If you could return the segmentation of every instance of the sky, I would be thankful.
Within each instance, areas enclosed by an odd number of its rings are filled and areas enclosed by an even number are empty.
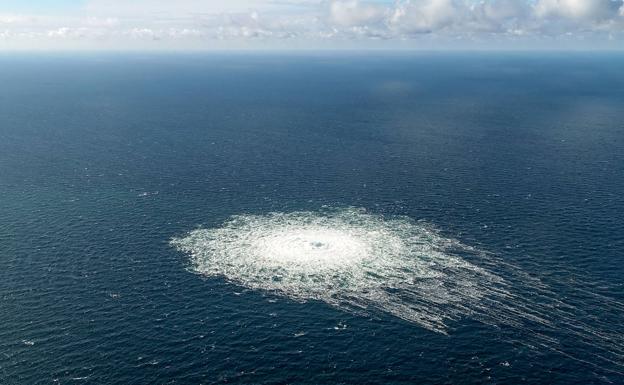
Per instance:
[[[247,49],[382,49],[435,50],[506,49],[624,50],[624,0],[348,0],[229,0],[225,1],[203,0],[0,0],[0,50],[208,50]]]

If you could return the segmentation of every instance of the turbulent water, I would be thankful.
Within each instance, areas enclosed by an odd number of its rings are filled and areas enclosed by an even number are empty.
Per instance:
[[[624,55],[612,53],[474,53],[318,53],[284,54],[0,54],[0,385],[91,384],[482,384],[624,384],[624,141]]]
[[[473,249],[455,240],[441,237],[431,226],[402,217],[389,219],[367,213],[361,208],[316,212],[273,213],[263,216],[246,215],[236,216],[219,228],[194,230],[188,237],[172,240],[174,245],[191,255],[194,271],[210,276],[222,276],[247,288],[272,291],[297,300],[317,299],[340,308],[363,310],[375,308],[438,332],[445,332],[445,322],[470,314],[486,317],[491,313],[479,305],[483,299],[493,300],[506,295],[504,282],[501,278],[458,257],[456,252],[472,253]]]
[[[563,322],[565,332],[575,336],[597,351],[595,359],[616,365],[615,373],[624,373],[624,336],[619,333],[605,333],[598,324],[581,322],[569,317],[568,305],[539,280],[489,254],[442,235],[432,225],[398,216],[387,218],[356,208],[336,209],[326,208],[315,212],[270,213],[266,215],[238,215],[216,228],[194,230],[185,237],[172,239],[171,244],[191,256],[192,270],[209,277],[221,277],[250,289],[262,290],[300,301],[319,300],[340,309],[365,315],[375,310],[382,311],[435,332],[447,334],[448,322],[472,318],[495,327],[515,327],[529,332],[522,343],[528,346],[540,345],[591,365],[598,365],[576,357],[575,353],[563,351],[557,338],[548,334]],[[530,296],[541,297],[546,303],[534,303],[530,297],[517,295],[519,286],[529,291]],[[608,306],[624,312],[624,303],[609,300]],[[481,263],[484,267],[468,262],[467,257]],[[497,274],[505,274],[509,282]]]

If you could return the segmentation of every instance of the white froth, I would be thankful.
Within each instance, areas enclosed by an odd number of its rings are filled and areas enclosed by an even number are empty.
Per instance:
[[[489,324],[510,326],[512,330],[524,330],[523,344],[528,348],[544,347],[595,367],[624,367],[624,335],[610,331],[610,324],[592,317],[590,322],[572,315],[573,305],[567,304],[552,289],[501,259],[467,246],[456,240],[443,236],[430,225],[403,217],[386,217],[369,213],[362,209],[326,209],[316,212],[273,213],[265,215],[241,215],[233,217],[218,228],[198,229],[181,238],[172,239],[171,244],[190,255],[194,271],[209,277],[222,277],[235,284],[252,289],[266,291],[299,301],[319,300],[337,308],[352,312],[369,314],[382,311],[437,332],[446,333],[451,321],[467,317]],[[589,359],[563,351],[556,338],[562,331],[599,353]],[[586,290],[581,293],[597,304],[624,311],[624,304]],[[519,293],[518,286],[531,294],[528,298]],[[467,260],[478,261],[479,266]]]
[[[329,229],[317,226],[303,226],[292,228],[284,227],[264,236],[260,236],[251,243],[251,247],[255,249],[259,258],[267,260],[272,260],[278,263],[305,266],[313,265],[318,269],[328,268],[338,265],[344,265],[356,263],[370,254],[369,245],[356,235],[344,231]]]
[[[266,215],[245,215],[235,216],[218,228],[194,230],[184,238],[173,239],[172,244],[191,255],[194,270],[208,276],[222,276],[232,282],[249,288],[269,291],[298,300],[320,300],[337,307],[353,311],[381,310],[439,332],[445,332],[447,321],[470,315],[486,319],[490,312],[481,304],[482,299],[504,296],[503,279],[460,258],[456,253],[475,253],[472,249],[455,240],[442,237],[428,225],[402,217],[387,218],[368,213],[364,210],[351,208],[316,212],[273,213]]]

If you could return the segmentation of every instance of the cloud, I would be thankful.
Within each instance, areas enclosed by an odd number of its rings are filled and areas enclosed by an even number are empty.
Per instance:
[[[329,20],[332,25],[351,27],[356,26],[375,24],[382,21],[387,11],[384,7],[369,3],[365,3],[355,0],[350,0],[346,1],[331,1],[329,4]]]
[[[521,40],[533,44],[563,40],[592,45],[597,42],[621,48],[624,37],[624,0],[405,0],[385,1],[363,0],[232,0],[225,2],[198,0],[88,0],[83,6],[62,14],[0,14],[0,49],[10,43],[12,47],[64,47],[66,42],[76,42],[91,47],[139,48],[142,40],[151,47],[172,48],[207,48],[220,41],[228,47],[247,46],[260,42],[268,46],[274,45],[318,48],[335,45],[365,48],[377,41],[388,47],[418,45],[424,41],[441,46],[451,41],[467,44],[474,42],[487,46],[489,42],[499,42],[501,46],[509,47]]]
[[[92,13],[106,15],[121,15],[134,17],[140,15],[162,15],[166,14],[174,17],[178,17],[199,14],[218,14],[247,12],[256,9],[265,8],[271,4],[270,2],[257,0],[230,0],[222,2],[218,1],[192,0],[136,0],[132,1],[124,0],[92,0],[86,3],[84,8],[88,13]]]
[[[28,19],[27,17],[22,15],[6,14],[0,14],[0,25],[7,24],[14,24],[23,23],[27,21]]]
[[[535,11],[538,17],[551,17],[551,16],[588,21],[602,20],[610,18],[617,14],[623,2],[618,0],[540,0],[535,4]]]
[[[390,25],[397,30],[408,33],[424,33],[436,30],[442,30],[456,23],[460,23],[465,12],[462,8],[464,4],[451,0],[412,0],[398,3],[394,11],[390,20]]]

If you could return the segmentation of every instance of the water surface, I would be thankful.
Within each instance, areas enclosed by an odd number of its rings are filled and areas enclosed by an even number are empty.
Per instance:
[[[624,257],[624,56],[613,54],[318,54],[143,55],[139,54],[29,55],[5,54],[0,57],[0,378],[2,384],[283,383],[403,384],[422,383],[619,383],[623,381]],[[473,249],[453,249],[451,255],[505,280],[507,293],[496,302],[480,302],[494,319],[475,316],[468,310],[445,321],[444,334],[374,306],[357,313],[320,299],[297,298],[248,286],[232,277],[197,273],[191,256],[170,244],[197,229],[220,229],[235,215],[265,217],[271,213],[314,213],[355,208],[387,221],[410,220]]]

